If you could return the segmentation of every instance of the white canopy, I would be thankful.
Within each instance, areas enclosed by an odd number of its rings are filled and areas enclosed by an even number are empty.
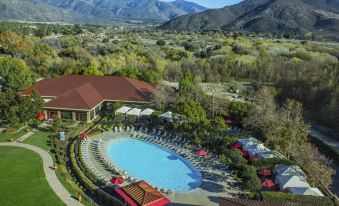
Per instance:
[[[255,147],[249,148],[247,150],[245,149],[243,149],[247,151],[250,157],[251,158],[252,158],[258,154],[258,153],[263,152],[269,152],[270,150],[263,145],[261,144],[256,145]]]
[[[115,111],[116,114],[120,113],[121,114],[125,114],[130,110],[132,109],[129,107],[124,106],[120,108]]]
[[[160,117],[163,118],[171,120],[172,118],[172,113],[173,112],[169,111],[165,113],[164,112],[161,116],[160,114]]]
[[[134,108],[130,110],[125,114],[128,115],[135,116],[139,116],[141,111],[141,109],[135,108]]]
[[[147,108],[148,109],[144,109],[140,114],[140,116],[150,116],[155,110]]]
[[[294,166],[282,165],[278,165],[274,168],[274,172],[278,175],[285,176],[296,176],[300,178],[302,180],[306,180],[306,176],[305,174],[299,166]]]
[[[290,193],[298,195],[303,195],[320,196],[324,196],[321,191],[317,188],[305,187],[299,188],[301,187],[292,187],[288,189]]]
[[[300,188],[306,187],[310,187],[310,186],[307,182],[300,179],[299,177],[295,176],[283,176],[277,175],[275,179],[275,182],[279,184],[279,187],[281,191],[282,191],[289,188],[293,187]]]
[[[275,151],[266,151],[262,152],[258,152],[256,155],[259,159],[263,159],[278,158],[283,158],[284,156],[279,153]]]
[[[252,137],[247,137],[249,138],[243,138],[238,140],[237,143],[242,144],[240,145],[244,146],[248,145],[246,146],[257,144],[255,143],[259,143],[260,142],[256,139]]]

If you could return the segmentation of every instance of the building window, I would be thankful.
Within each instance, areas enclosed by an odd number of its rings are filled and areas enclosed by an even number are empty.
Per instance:
[[[47,110],[47,115],[49,119],[53,119],[57,118],[57,111],[49,110]]]
[[[66,111],[68,112],[64,111],[62,112],[61,113],[61,118],[64,119],[72,119],[72,112]]]
[[[76,115],[76,120],[79,121],[87,121],[87,117],[86,113],[81,112],[83,113],[77,112]]]

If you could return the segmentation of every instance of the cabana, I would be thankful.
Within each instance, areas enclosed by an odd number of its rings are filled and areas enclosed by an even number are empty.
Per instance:
[[[155,110],[147,108],[148,109],[144,109],[144,110],[140,112],[140,116],[148,116],[152,115],[152,114]]]
[[[284,156],[279,153],[275,151],[267,151],[263,152],[259,152],[255,155],[260,159],[264,159],[277,158],[284,158]]]
[[[241,144],[242,146],[243,147],[247,145],[248,147],[248,145],[252,145],[256,143],[260,143],[258,140],[252,137],[247,137],[249,138],[243,138],[238,140],[237,143]]]
[[[306,180],[306,176],[305,174],[299,166],[280,165],[279,165],[276,165],[274,169],[275,174],[282,176],[296,176],[303,180]]]
[[[141,109],[135,108],[132,109],[127,112],[126,111],[126,115],[135,116],[139,117],[140,115]]]
[[[258,153],[263,152],[267,152],[271,151],[262,144],[256,144],[256,143],[252,145],[247,145],[243,146],[243,150],[247,151],[248,152],[250,157],[252,158]]]
[[[172,121],[173,117],[172,113],[173,112],[169,111],[165,113],[164,113],[161,115],[159,117],[168,121]]]
[[[164,206],[172,202],[164,196],[149,184],[142,180],[142,181],[137,182],[114,190],[121,198],[125,203],[125,205],[134,206]]]
[[[115,111],[115,114],[126,114],[129,110],[133,109],[132,108],[124,106],[120,108]]]
[[[321,191],[317,188],[307,187],[303,188],[297,187],[292,187],[288,189],[289,193],[290,193],[298,195],[303,195],[320,196],[324,196]]]
[[[274,182],[279,184],[279,188],[282,192],[283,191],[289,188],[294,187],[299,188],[310,187],[310,185],[305,181],[296,176],[283,176],[277,175]]]

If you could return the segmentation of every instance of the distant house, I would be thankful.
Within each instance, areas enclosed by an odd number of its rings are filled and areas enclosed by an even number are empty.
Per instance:
[[[72,119],[76,121],[85,121],[90,122],[99,114],[101,110],[110,108],[111,104],[117,101],[121,101],[126,103],[145,104],[151,103],[155,92],[155,85],[150,84],[145,82],[124,77],[98,76],[72,75],[68,75],[53,79],[46,79],[39,81],[32,87],[25,89],[20,93],[23,95],[30,95],[34,90],[42,97],[45,102],[44,107],[44,113],[48,118],[57,117],[63,119]]]

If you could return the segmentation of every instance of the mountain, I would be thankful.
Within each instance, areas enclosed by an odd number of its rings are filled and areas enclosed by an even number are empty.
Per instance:
[[[18,20],[41,21],[54,21],[92,23],[108,23],[117,19],[140,19],[163,20],[168,20],[185,14],[194,13],[205,10],[205,8],[193,3],[180,0],[172,3],[159,1],[160,0],[0,0],[0,20]]]
[[[169,2],[172,4],[178,8],[179,8],[186,12],[190,14],[193,14],[201,12],[206,10],[209,8],[207,8],[195,3],[183,0],[177,0],[173,2]]]
[[[232,31],[268,32],[297,32],[306,33],[311,32],[334,33],[339,34],[339,0],[246,0],[238,4],[218,9],[209,10],[196,14],[180,16],[163,24],[160,28],[164,29],[185,30],[209,30]]]

